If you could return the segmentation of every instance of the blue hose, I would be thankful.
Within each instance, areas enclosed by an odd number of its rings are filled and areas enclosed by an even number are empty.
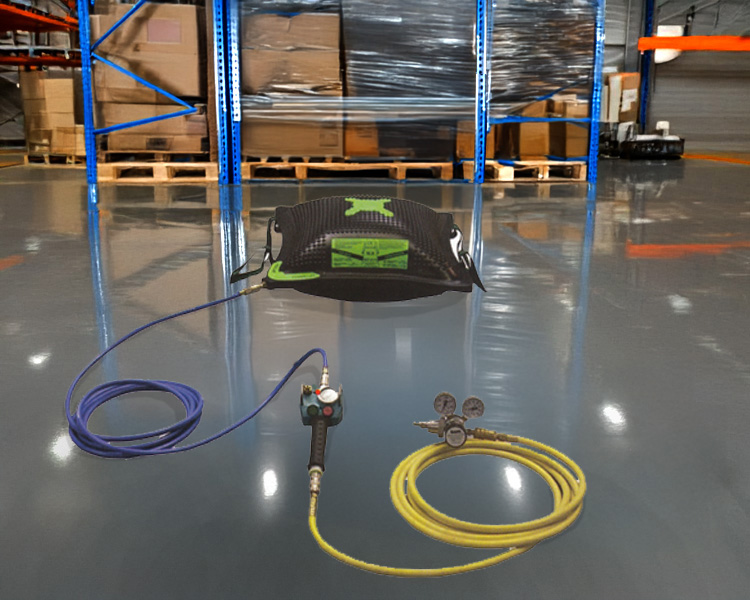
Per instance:
[[[175,447],[193,432],[201,418],[204,400],[197,390],[181,383],[157,380],[124,379],[104,383],[94,388],[83,396],[74,414],[70,414],[74,390],[83,377],[107,354],[124,342],[141,332],[159,323],[233,300],[244,294],[238,293],[228,297],[191,308],[153,321],[136,329],[123,337],[102,352],[83,369],[70,386],[65,401],[65,408],[71,439],[82,449],[92,454],[107,458],[128,458],[137,456],[167,454],[185,451],[204,445],[221,437],[239,427],[257,415],[279,392],[299,367],[314,353],[322,354],[323,367],[328,367],[327,356],[323,348],[313,348],[298,359],[265,400],[248,415],[236,423],[209,437],[185,446]],[[181,401],[186,411],[186,418],[168,427],[144,433],[122,436],[96,435],[88,429],[88,421],[96,409],[108,401],[125,394],[138,391],[155,391],[169,392]],[[129,446],[126,442],[141,442]]]

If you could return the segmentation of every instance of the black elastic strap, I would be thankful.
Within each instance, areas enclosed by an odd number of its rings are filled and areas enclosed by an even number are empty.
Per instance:
[[[471,277],[473,281],[482,291],[487,292],[480,278],[471,255],[465,250],[460,250],[459,255],[464,265],[469,271]]]
[[[272,237],[271,235],[272,225],[275,221],[275,217],[271,217],[268,222],[266,244],[263,249],[264,251],[263,257],[259,267],[253,270],[246,272],[241,272],[249,263],[253,256],[239,267],[233,271],[230,277],[230,284],[234,283],[261,273],[265,267],[267,260],[271,265],[275,260],[272,254]]]

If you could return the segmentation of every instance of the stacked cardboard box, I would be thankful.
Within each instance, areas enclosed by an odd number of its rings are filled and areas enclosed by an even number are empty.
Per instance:
[[[308,94],[342,96],[339,50],[339,32],[340,20],[338,15],[322,13],[301,13],[289,15],[260,13],[247,16],[243,21],[242,80],[242,91],[249,94]]]
[[[588,123],[542,122],[527,122],[523,123],[507,123],[499,126],[497,141],[496,156],[508,159],[521,159],[578,158],[586,156],[588,152]],[[589,118],[589,101],[580,100],[573,94],[554,96],[550,99],[531,103],[521,111],[520,116],[544,118]]]
[[[207,121],[204,107],[198,107],[199,111],[192,114],[174,117],[111,133],[108,137],[108,150],[116,152],[137,151],[196,153],[208,151]],[[179,111],[181,107],[172,105],[158,104],[123,104],[107,102],[97,104],[97,121],[100,127],[107,127],[121,123],[156,117]]]
[[[340,30],[339,14],[315,13],[274,14],[268,13],[250,13],[243,18],[242,45],[242,89],[244,93],[272,97],[267,106],[259,106],[242,124],[242,142],[243,154],[251,156],[342,156],[344,136],[341,109],[335,107],[319,115],[288,116],[279,107],[287,100],[301,95],[310,96],[338,97],[342,95],[339,42]]]
[[[639,99],[640,77],[639,73],[614,73],[609,75],[606,82],[607,102],[602,102],[602,121],[611,123],[632,122],[637,121],[639,109]]]
[[[550,152],[549,122],[527,122],[525,123],[505,123],[499,126],[498,132],[496,157],[509,159],[544,159]],[[531,117],[547,117],[548,105],[547,101],[537,101],[528,105],[520,112],[520,116]]]
[[[589,135],[589,123],[554,122],[549,124],[550,136],[550,155],[554,158],[582,158],[588,155]],[[572,97],[568,97],[561,100],[554,97],[550,101],[550,117],[556,117],[582,119],[589,117],[589,102]]]
[[[202,41],[201,14],[199,6],[147,3],[102,43],[98,51],[107,59],[175,96],[193,101],[205,98],[205,52]],[[97,127],[104,127],[127,121],[139,120],[182,110],[171,99],[143,85],[132,78],[102,63],[98,63],[94,71],[95,93],[98,102],[97,115]],[[154,122],[108,134],[108,149],[112,151],[154,151],[199,153],[208,149],[206,114],[200,114]],[[105,15],[92,15],[91,20],[92,38],[99,38],[132,7],[128,5],[112,4]]]
[[[25,121],[27,145],[29,153],[80,155],[85,154],[82,125],[76,125],[76,108],[74,88],[74,75],[72,70],[52,70],[48,71],[21,71],[19,75]]]
[[[458,160],[469,159],[473,160],[475,152],[475,121],[459,121],[457,125],[455,154]],[[495,157],[497,126],[492,126],[489,131],[486,138],[486,158],[491,159]]]

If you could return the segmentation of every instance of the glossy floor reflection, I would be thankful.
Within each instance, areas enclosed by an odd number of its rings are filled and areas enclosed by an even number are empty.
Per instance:
[[[223,197],[215,186],[101,187],[98,210],[89,213],[82,170],[27,168],[0,169],[0,371],[4,391],[0,410],[0,598],[17,598],[460,598],[489,593],[532,599],[745,598],[750,587],[750,409],[750,196],[750,166],[687,161],[669,164],[604,162],[594,212],[584,185],[487,185],[481,214],[473,215],[474,191],[469,185],[372,183],[258,184]],[[479,396],[487,404],[481,426],[542,440],[571,456],[586,471],[589,487],[583,514],[572,529],[505,564],[472,574],[439,580],[411,581],[369,575],[341,565],[317,549],[306,527],[309,430],[302,427],[297,407],[299,386],[317,378],[318,365],[303,368],[277,400],[253,421],[212,445],[182,454],[123,461],[102,460],[82,453],[68,439],[62,405],[70,381],[100,349],[146,321],[229,294],[228,273],[265,243],[265,224],[276,206],[337,193],[372,193],[403,196],[452,213],[468,238],[473,232],[486,293],[452,294],[393,305],[344,303],[282,290],[267,291],[163,325],[133,339],[85,380],[78,394],[104,380],[128,377],[176,380],[198,388],[206,399],[205,415],[191,440],[207,436],[245,415],[267,395],[296,358],[315,345],[328,349],[333,381],[344,385],[346,414],[330,439],[319,518],[322,533],[334,546],[367,560],[398,566],[438,566],[464,563],[488,554],[446,546],[413,532],[389,505],[389,476],[400,459],[434,439],[410,423],[432,417],[432,399],[440,391]],[[546,484],[521,466],[483,456],[443,462],[420,477],[420,490],[434,506],[456,517],[483,522],[515,522],[541,516],[552,508]],[[123,434],[163,426],[180,418],[181,406],[168,398],[137,396],[102,407],[91,420],[94,431]]]

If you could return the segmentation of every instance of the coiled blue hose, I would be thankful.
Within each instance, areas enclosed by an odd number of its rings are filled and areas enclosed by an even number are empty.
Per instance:
[[[197,390],[181,383],[158,380],[125,379],[108,382],[97,386],[85,394],[78,405],[75,413],[71,414],[72,397],[76,387],[81,380],[102,358],[121,344],[141,332],[162,322],[230,301],[245,294],[241,292],[231,296],[194,307],[153,321],[136,329],[123,337],[102,352],[83,369],[70,386],[65,401],[65,408],[71,439],[82,449],[92,454],[107,458],[125,458],[147,455],[167,454],[185,451],[204,445],[221,437],[239,427],[257,415],[279,392],[299,367],[314,353],[322,355],[323,367],[328,368],[327,356],[323,348],[313,348],[297,360],[265,400],[248,415],[234,424],[209,437],[185,446],[175,447],[193,432],[201,418],[204,400]],[[185,418],[169,427],[144,433],[121,436],[98,435],[88,430],[88,421],[96,409],[108,401],[131,392],[152,390],[171,393],[181,401],[186,411]],[[129,446],[126,442],[140,442]]]

